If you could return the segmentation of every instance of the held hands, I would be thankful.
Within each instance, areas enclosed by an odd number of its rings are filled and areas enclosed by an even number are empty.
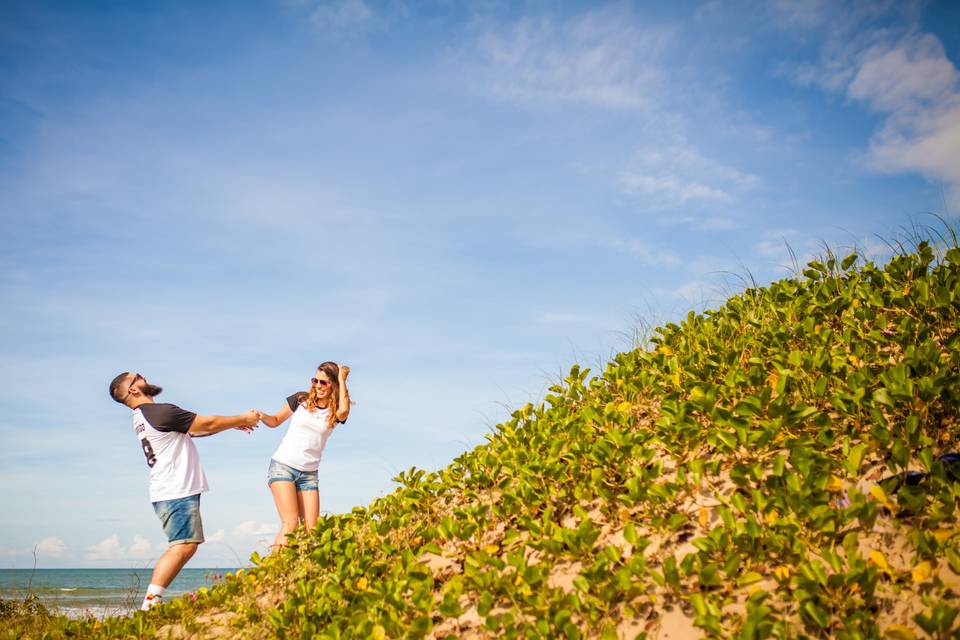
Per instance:
[[[242,425],[235,427],[238,429],[248,433],[252,432],[257,426],[262,417],[261,413],[255,409],[251,409],[241,415],[242,421]]]

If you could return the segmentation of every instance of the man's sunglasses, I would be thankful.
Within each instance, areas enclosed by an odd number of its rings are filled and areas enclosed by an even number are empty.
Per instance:
[[[327,380],[321,380],[317,378],[311,378],[311,380],[312,384],[322,386],[326,386],[330,384],[331,383]]]
[[[142,380],[145,378],[140,374],[138,372],[128,386],[127,392],[125,395],[123,400],[126,400],[130,393],[130,390],[138,380]]]

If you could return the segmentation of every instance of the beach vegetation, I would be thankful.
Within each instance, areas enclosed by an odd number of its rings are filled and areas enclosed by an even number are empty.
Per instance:
[[[76,621],[56,617],[4,626],[0,637],[451,638],[655,638],[659,636],[726,638],[953,638],[960,634],[960,443],[960,247],[949,225],[945,233],[896,242],[893,258],[879,266],[855,251],[843,256],[828,251],[793,275],[763,287],[751,285],[716,308],[659,326],[637,349],[618,354],[598,373],[575,364],[539,403],[519,407],[478,446],[435,472],[411,468],[397,475],[394,492],[345,514],[322,517],[312,531],[295,533],[289,547],[253,560],[255,567],[228,575],[223,583],[131,617]]]

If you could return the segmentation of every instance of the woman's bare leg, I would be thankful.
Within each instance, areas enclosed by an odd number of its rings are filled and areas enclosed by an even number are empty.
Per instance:
[[[316,524],[319,512],[319,494],[318,490],[309,490],[297,492],[298,508],[300,516],[305,526],[308,530],[312,529]]]
[[[299,522],[299,513],[298,496],[293,482],[283,481],[274,481],[270,486],[281,521],[281,527],[272,547],[281,547],[287,545],[286,535],[295,530]]]

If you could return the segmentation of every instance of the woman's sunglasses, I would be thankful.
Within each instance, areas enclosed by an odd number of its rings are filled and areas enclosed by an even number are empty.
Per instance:
[[[321,380],[317,378],[311,378],[311,380],[312,384],[322,386],[326,386],[330,384],[331,383],[327,380]]]

